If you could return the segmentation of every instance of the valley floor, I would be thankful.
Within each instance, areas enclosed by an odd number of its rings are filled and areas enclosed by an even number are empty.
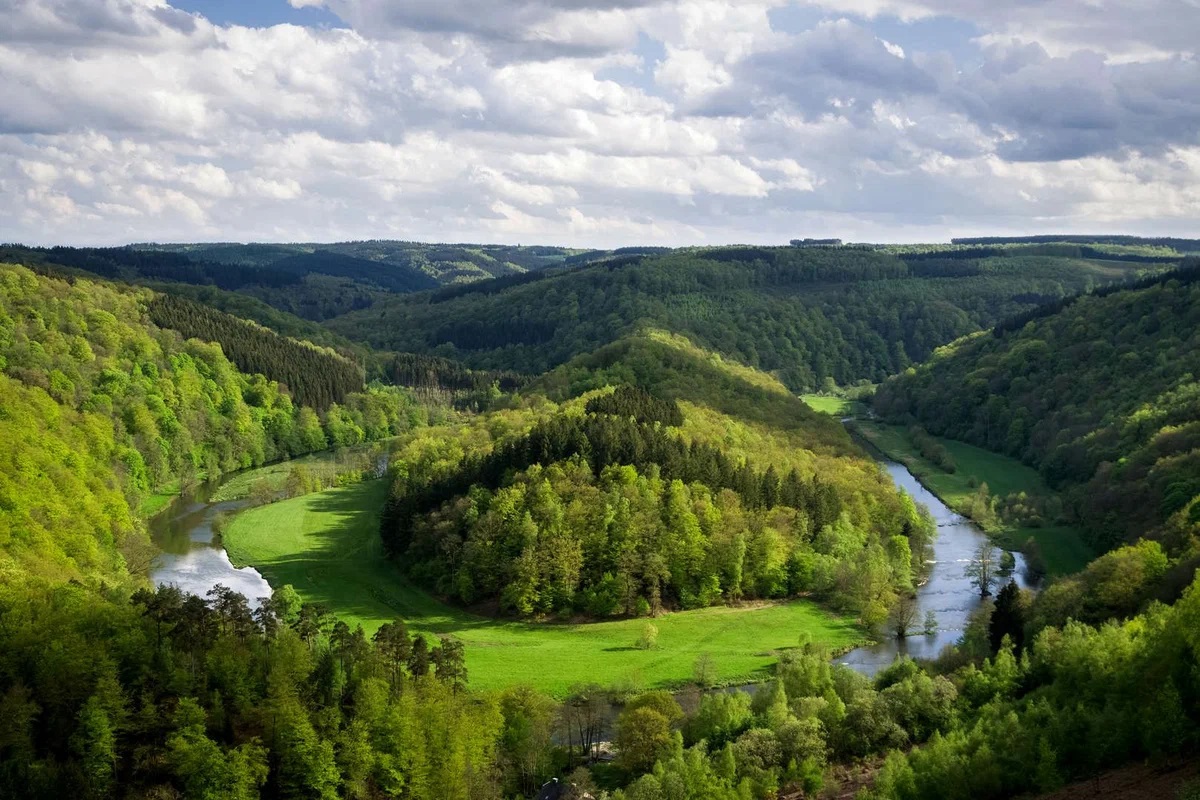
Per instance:
[[[741,608],[722,607],[666,614],[652,620],[659,630],[658,645],[653,651],[634,648],[647,619],[627,619],[583,624],[529,623],[476,616],[445,604],[410,583],[383,555],[378,531],[379,513],[387,492],[386,481],[376,480],[249,509],[235,517],[224,530],[223,541],[234,564],[255,566],[275,587],[291,584],[306,601],[322,603],[352,626],[360,623],[369,635],[384,623],[402,617],[413,630],[434,635],[453,634],[465,642],[470,682],[475,689],[489,690],[524,683],[556,696],[565,696],[572,684],[589,683],[632,689],[681,686],[692,680],[695,661],[704,653],[711,657],[718,682],[730,684],[765,679],[780,650],[796,647],[802,636],[840,651],[865,641],[864,632],[849,618],[839,617],[806,600]]]
[[[957,465],[957,472],[949,473],[922,457],[903,427],[864,420],[854,420],[853,430],[886,456],[904,465],[925,486],[951,508],[961,511],[970,500],[981,483],[986,483],[993,497],[1022,492],[1032,495],[1048,495],[1051,491],[1036,471],[1014,459],[954,440],[935,437],[950,453]],[[1050,575],[1071,574],[1084,568],[1096,556],[1074,528],[1063,526],[1025,527],[998,525],[988,527],[988,531],[1003,545],[1017,550],[1031,537],[1037,542]]]

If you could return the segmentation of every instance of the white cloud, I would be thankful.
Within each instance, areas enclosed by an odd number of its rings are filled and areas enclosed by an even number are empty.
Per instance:
[[[787,0],[411,0],[290,0],[292,7],[322,6],[342,17],[349,29],[218,25],[155,0],[0,0],[0,94],[0,238],[44,242],[99,243],[197,238],[319,240],[347,238],[496,239],[589,245],[786,240],[799,231],[875,239],[1097,227],[1183,233],[1200,223],[1199,65],[1180,32],[1149,12],[1140,21],[1126,0],[1095,0],[1118,24],[1066,0],[1030,4],[1024,26],[1003,19],[985,0],[855,0],[796,33],[771,25]],[[956,58],[892,25],[883,37],[871,21],[882,14],[918,20],[950,15],[976,26],[976,40],[949,42]],[[1194,9],[1177,7],[1180,0],[1152,0],[1186,25]]]

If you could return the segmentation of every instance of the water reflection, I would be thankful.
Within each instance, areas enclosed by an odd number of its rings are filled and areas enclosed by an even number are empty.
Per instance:
[[[906,654],[915,658],[934,658],[945,646],[953,644],[961,637],[970,615],[982,602],[977,589],[964,574],[980,545],[988,541],[986,534],[970,520],[954,512],[929,491],[901,464],[883,459],[882,464],[898,487],[903,488],[917,502],[927,506],[937,522],[938,535],[933,549],[934,561],[926,583],[918,589],[919,623],[931,609],[936,614],[938,625],[936,633],[929,635],[917,633],[904,639],[890,638],[876,645],[859,648],[836,660],[871,675],[892,663],[897,656]],[[1032,588],[1025,575],[1024,556],[1015,552],[1016,566],[1012,578],[1023,588]]]
[[[155,585],[175,585],[185,592],[203,596],[215,585],[222,584],[244,595],[253,607],[257,607],[259,598],[269,596],[272,590],[265,578],[253,567],[235,568],[212,526],[220,515],[230,516],[250,505],[246,499],[214,503],[209,501],[220,486],[238,476],[232,472],[222,480],[197,486],[149,521],[151,536],[161,552],[150,573]],[[386,475],[393,441],[346,447],[330,453],[299,459],[294,463],[302,464],[312,460],[332,461],[354,466],[353,459],[368,458],[365,468],[377,478]]]
[[[156,560],[150,576],[156,585],[174,585],[185,592],[203,596],[216,584],[222,584],[244,595],[253,607],[258,607],[258,599],[271,594],[271,587],[254,567],[235,568],[213,530],[213,523],[220,515],[234,513],[248,505],[245,500],[209,504],[209,499],[220,483],[199,486],[179,499],[149,522],[152,537],[162,552]]]

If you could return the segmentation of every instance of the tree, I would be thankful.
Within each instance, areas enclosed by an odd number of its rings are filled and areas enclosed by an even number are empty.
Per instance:
[[[989,639],[992,652],[998,652],[1005,636],[1009,637],[1015,650],[1019,652],[1024,645],[1024,611],[1019,588],[1015,581],[1010,580],[997,595],[989,626]]]
[[[256,740],[241,745],[226,753],[205,734],[205,713],[193,699],[183,698],[174,719],[177,730],[167,738],[167,760],[173,772],[184,788],[186,796],[198,800],[250,800],[259,796],[258,789],[268,777],[267,752]]]
[[[636,644],[637,649],[647,650],[657,648],[659,631],[656,625],[648,622],[643,627],[642,632]]]
[[[77,754],[90,791],[96,797],[106,796],[113,781],[117,758],[116,733],[99,697],[93,696],[85,703],[78,716],[76,732],[72,738],[72,750]]]
[[[965,570],[965,576],[971,579],[972,584],[979,590],[981,597],[989,597],[996,580],[996,569],[997,563],[995,550],[989,542],[983,542],[976,551],[972,560]]]
[[[414,637],[409,663],[409,671],[414,678],[422,677],[429,674],[430,668],[430,656],[428,643],[424,636],[419,634]]]
[[[404,620],[398,620],[382,625],[373,636],[377,651],[386,659],[391,668],[393,684],[396,684],[402,671],[409,663],[413,648],[413,642],[409,635]]]
[[[517,775],[514,788],[526,795],[532,794],[550,769],[551,761],[553,727],[557,706],[552,700],[528,687],[514,687],[505,691],[501,697],[500,706],[504,719],[504,727],[500,745],[509,767]]]
[[[284,625],[293,626],[297,621],[303,604],[303,600],[291,584],[286,584],[273,590],[271,598],[276,615]]]
[[[716,665],[711,655],[706,652],[698,656],[693,665],[693,676],[697,684],[703,688],[709,688],[715,684],[717,677]]]
[[[462,641],[454,637],[443,635],[440,639],[440,645],[434,652],[432,659],[436,665],[436,672],[438,679],[448,684],[456,694],[464,689],[467,683],[467,668],[465,662],[465,651]]]
[[[649,770],[659,758],[667,753],[671,745],[671,730],[669,720],[655,709],[648,707],[641,707],[625,711],[618,717],[615,741],[620,765],[629,772],[636,773]]]
[[[606,722],[609,703],[607,694],[598,684],[571,687],[571,694],[564,703],[562,709],[563,721],[567,735],[568,751],[577,742],[584,760],[588,761],[592,758],[594,746],[601,736]]]
[[[910,631],[915,629],[920,616],[920,609],[915,597],[903,591],[893,605],[889,613],[889,626],[900,639],[906,638]]]
[[[272,743],[279,759],[278,774],[280,794],[285,798],[300,800],[337,800],[340,777],[331,742],[321,738],[311,723],[304,709],[294,697],[276,699],[270,706]]]

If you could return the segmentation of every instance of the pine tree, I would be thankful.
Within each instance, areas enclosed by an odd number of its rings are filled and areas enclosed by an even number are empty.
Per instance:
[[[1009,637],[1016,651],[1020,651],[1024,642],[1024,610],[1021,603],[1020,591],[1015,581],[1010,580],[997,595],[994,608],[989,625],[989,639],[992,652],[998,652],[1005,636]]]

